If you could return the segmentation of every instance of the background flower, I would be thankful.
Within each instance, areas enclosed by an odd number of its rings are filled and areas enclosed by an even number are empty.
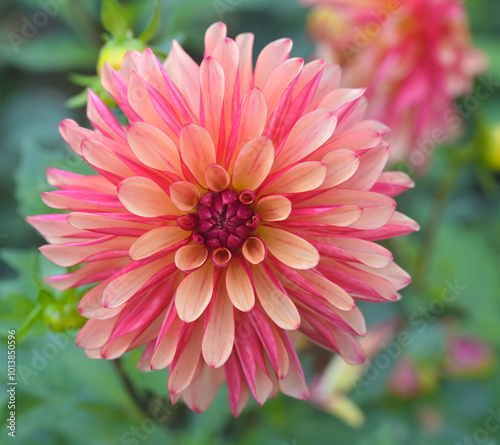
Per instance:
[[[391,146],[391,162],[409,159],[413,167],[421,170],[426,168],[434,146],[452,140],[460,130],[461,117],[453,107],[454,98],[471,94],[474,77],[485,71],[486,63],[483,54],[476,48],[472,46],[464,3],[458,0],[418,0],[414,1],[382,0],[356,1],[332,0],[304,0],[304,4],[316,6],[309,19],[309,32],[318,43],[318,56],[340,64],[343,70],[342,86],[358,88],[367,87],[366,95],[369,99],[368,116],[386,123],[393,130],[387,139]],[[424,151],[424,156],[416,155],[411,159],[410,152]]]
[[[252,69],[253,34],[241,34],[234,40],[226,38],[226,25],[216,22],[205,34],[205,56],[199,67],[175,41],[163,66],[150,50],[127,53],[118,73],[108,63],[102,69],[102,83],[131,123],[122,126],[102,101],[89,90],[88,116],[96,131],[87,130],[68,119],[61,124],[61,133],[72,149],[98,171],[98,176],[84,176],[49,168],[48,182],[61,190],[42,194],[46,205],[73,212],[27,218],[51,243],[40,249],[45,256],[62,267],[83,266],[68,274],[51,277],[47,282],[59,290],[98,282],[80,301],[80,314],[90,319],[77,336],[77,343],[89,357],[115,359],[127,351],[145,345],[140,368],[170,368],[168,386],[173,401],[181,396],[192,409],[203,412],[226,380],[232,412],[238,416],[248,399],[248,388],[260,405],[279,389],[292,396],[305,399],[309,394],[303,373],[287,331],[298,329],[321,346],[341,354],[349,363],[362,363],[365,354],[352,335],[365,335],[365,321],[354,300],[380,302],[400,299],[398,292],[411,278],[394,263],[390,252],[373,241],[409,233],[419,226],[396,210],[392,197],[413,185],[403,173],[382,173],[388,156],[388,146],[382,139],[387,129],[380,123],[362,120],[364,109],[363,90],[339,89],[340,69],[317,60],[305,65],[301,58],[288,58],[293,42],[283,38],[264,47]]]

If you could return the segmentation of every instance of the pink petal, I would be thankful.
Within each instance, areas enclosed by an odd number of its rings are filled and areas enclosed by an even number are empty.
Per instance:
[[[145,122],[138,122],[127,127],[127,140],[131,149],[140,161],[151,168],[171,172],[182,177],[182,171],[179,152],[174,142],[162,131],[156,127]]]
[[[182,399],[191,410],[197,413],[203,412],[210,406],[224,382],[224,369],[213,369],[206,365],[204,365],[200,375],[194,380],[190,384],[186,390],[182,394]]]
[[[274,159],[274,148],[270,139],[264,136],[260,136],[247,142],[242,148],[237,157],[234,167],[232,182],[234,188],[241,190],[255,190],[265,179],[271,169]]]
[[[174,205],[168,195],[153,181],[145,177],[136,176],[128,178],[122,181],[118,187],[118,197],[122,204],[131,212],[139,216],[148,217],[155,217],[167,215],[180,215],[181,213]]]
[[[86,161],[93,166],[99,169],[111,173],[121,179],[136,175],[133,171],[129,168],[113,151],[103,144],[95,140],[86,139],[82,143],[82,154]]]
[[[190,182],[186,181],[180,181],[175,183],[170,186],[170,198],[175,206],[180,210],[184,212],[188,212],[194,208],[198,203],[199,199],[201,195],[199,189],[195,185]]]
[[[113,194],[116,192],[116,186],[105,178],[103,176],[97,175],[88,176],[48,167],[47,170],[47,181],[51,186],[66,190],[86,190],[104,193]]]
[[[304,64],[303,58],[292,58],[284,61],[275,67],[266,80],[263,88],[263,92],[266,98],[268,106],[268,110],[273,110],[278,101],[288,86],[299,74]]]
[[[280,176],[273,182],[263,187],[263,193],[267,195],[275,193],[301,193],[314,190],[321,186],[325,179],[327,170],[326,166],[323,163],[315,161],[309,161],[307,162],[303,162],[294,166]]]
[[[140,223],[135,215],[120,213],[95,213],[73,212],[67,216],[68,220],[72,227],[94,232],[111,235],[130,236],[137,237],[158,226],[152,224],[148,224],[142,219]]]
[[[384,145],[380,147],[371,149],[360,155],[359,159],[360,163],[359,168],[353,176],[340,186],[343,188],[362,190],[370,190],[379,178],[387,162],[389,155],[389,147]]]
[[[163,226],[150,230],[135,240],[129,251],[131,259],[136,260],[140,260],[146,258],[166,249],[175,247],[179,243],[188,239],[190,234],[176,226]]]
[[[205,172],[208,165],[216,163],[216,150],[212,139],[209,132],[204,128],[195,124],[188,124],[182,128],[180,135],[180,149],[182,160],[193,174],[199,184],[206,188],[207,186],[204,177]]]
[[[213,368],[218,368],[224,365],[228,359],[233,349],[235,330],[233,312],[233,306],[226,292],[225,284],[221,279],[214,298],[213,303],[203,339],[202,346],[202,353],[205,360],[208,365]]]
[[[125,133],[123,128],[109,109],[104,103],[92,90],[88,89],[87,115],[94,128],[98,129],[102,134],[114,140],[121,142],[126,142]]]
[[[209,56],[213,56],[215,49],[220,42],[227,37],[227,29],[226,25],[222,22],[216,22],[209,27],[206,32],[204,41],[205,45],[205,57]]]
[[[230,299],[235,308],[241,311],[246,312],[251,310],[255,303],[255,297],[253,287],[245,269],[237,259],[235,259],[229,263],[226,275],[226,288]]]
[[[253,75],[252,56],[254,37],[253,33],[245,33],[239,35],[234,39],[239,49],[239,69],[240,91],[240,97],[243,97],[246,92],[250,87],[251,81]]]
[[[331,239],[331,243],[347,252],[361,262],[371,267],[378,268],[386,267],[393,259],[391,252],[385,248],[377,244],[367,241],[355,238],[343,237],[336,237]]]
[[[284,145],[277,156],[273,167],[273,171],[277,171],[306,157],[317,149],[331,137],[336,127],[337,119],[335,113],[329,110],[323,109],[317,109],[301,117],[293,127]]]
[[[208,251],[206,247],[200,245],[194,244],[196,245],[190,245],[184,246],[178,249],[175,255],[175,263],[177,268],[185,272],[189,272],[199,268],[204,264],[208,256]]]
[[[207,261],[202,267],[186,276],[180,284],[176,292],[175,301],[177,311],[181,320],[189,323],[198,319],[208,305],[213,293],[213,281],[214,267],[211,261]]]
[[[255,211],[260,217],[263,221],[282,221],[287,219],[292,209],[292,205],[291,201],[283,196],[277,195],[269,195],[271,196],[266,196],[260,199],[259,200],[255,208]]]
[[[302,238],[289,232],[283,230],[265,226],[262,226],[259,230],[259,235],[265,243],[270,252],[279,260],[290,267],[297,269],[309,269],[314,267],[318,264],[320,257],[316,249],[308,242]]]

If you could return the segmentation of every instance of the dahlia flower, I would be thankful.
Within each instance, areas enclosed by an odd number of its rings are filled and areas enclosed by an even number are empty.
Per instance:
[[[105,64],[101,81],[130,122],[124,126],[93,92],[89,91],[88,116],[95,130],[84,129],[71,120],[62,121],[61,133],[72,149],[98,172],[92,177],[49,168],[48,183],[60,189],[42,194],[47,206],[71,211],[27,218],[51,244],[40,247],[43,255],[63,267],[82,266],[69,273],[48,278],[50,285],[60,290],[92,284],[78,306],[82,315],[89,319],[75,340],[90,358],[114,359],[131,350],[145,345],[139,367],[144,370],[169,368],[168,389],[174,402],[181,397],[195,412],[206,409],[225,380],[234,416],[241,412],[251,393],[260,405],[280,390],[293,397],[306,398],[309,392],[289,331],[299,330],[318,344],[343,356],[350,363],[362,363],[365,355],[353,335],[365,335],[365,321],[355,301],[393,301],[399,298],[398,291],[411,280],[394,262],[390,252],[373,241],[413,232],[417,224],[397,211],[392,197],[413,185],[410,179],[402,173],[382,173],[389,151],[383,139],[385,125],[363,119],[363,90],[340,89],[340,69],[319,60],[306,64],[299,58],[289,58],[292,42],[285,38],[266,45],[252,68],[253,34],[241,34],[234,40],[227,38],[225,24],[215,23],[206,32],[204,60],[198,66],[175,41],[163,65],[150,50],[127,53],[119,72]]]
[[[366,97],[370,100],[366,116],[381,121],[391,127],[392,133],[387,139],[391,146],[390,162],[406,159],[417,169],[424,169],[436,144],[447,142],[456,136],[461,126],[461,118],[453,109],[453,99],[472,93],[473,78],[485,70],[486,63],[482,53],[472,46],[464,3],[460,0],[301,0],[305,5],[317,5],[310,18],[309,25],[310,33],[318,43],[318,55],[329,61],[340,64],[343,70],[342,86],[352,88],[367,87]]]

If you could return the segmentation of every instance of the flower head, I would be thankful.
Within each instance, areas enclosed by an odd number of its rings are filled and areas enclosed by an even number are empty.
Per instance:
[[[338,352],[351,364],[364,361],[364,352],[352,335],[365,335],[365,322],[355,300],[397,301],[398,291],[409,282],[409,276],[394,263],[390,252],[372,241],[408,233],[418,228],[413,221],[396,211],[392,197],[413,185],[406,175],[398,173],[382,173],[389,151],[382,138],[387,128],[378,122],[363,120],[363,90],[339,89],[340,68],[317,60],[305,65],[301,58],[289,58],[292,42],[286,38],[266,45],[252,68],[253,34],[241,34],[234,40],[226,38],[226,26],[216,22],[205,34],[205,57],[198,66],[175,41],[164,65],[149,51],[127,53],[119,72],[105,64],[101,80],[130,122],[122,125],[96,95],[89,91],[88,116],[95,130],[83,129],[70,119],[61,123],[61,133],[70,146],[98,172],[94,177],[48,169],[49,184],[61,189],[43,194],[46,205],[71,212],[28,218],[50,243],[41,248],[44,255],[61,266],[83,266],[67,274],[47,279],[57,289],[94,284],[81,301],[78,309],[88,320],[76,339],[89,357],[113,359],[132,349],[145,346],[139,366],[143,369],[170,369],[168,388],[174,401],[181,397],[195,411],[205,410],[225,380],[233,413],[240,414],[251,392],[259,404],[279,391],[303,399],[309,394],[299,360],[287,331],[298,330],[325,348]]]
[[[387,140],[391,145],[391,162],[408,159],[416,169],[424,169],[435,145],[448,141],[455,136],[460,128],[460,117],[453,107],[453,99],[471,93],[474,77],[484,71],[486,65],[484,56],[471,43],[465,7],[461,0],[303,0],[303,3],[318,5],[311,15],[309,30],[318,44],[318,55],[341,65],[343,69],[343,86],[356,88],[367,87],[366,95],[369,100],[367,116],[382,121],[391,127],[392,131]],[[410,154],[417,151],[422,153]]]

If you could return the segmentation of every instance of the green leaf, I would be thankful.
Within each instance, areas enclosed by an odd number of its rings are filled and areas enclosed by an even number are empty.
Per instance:
[[[146,43],[153,39],[160,30],[161,14],[161,6],[158,0],[155,0],[153,12],[148,23],[145,28],[141,34],[138,38],[145,43]]]
[[[129,26],[125,9],[117,0],[103,0],[101,12],[101,22],[105,29],[114,36],[125,37]]]

